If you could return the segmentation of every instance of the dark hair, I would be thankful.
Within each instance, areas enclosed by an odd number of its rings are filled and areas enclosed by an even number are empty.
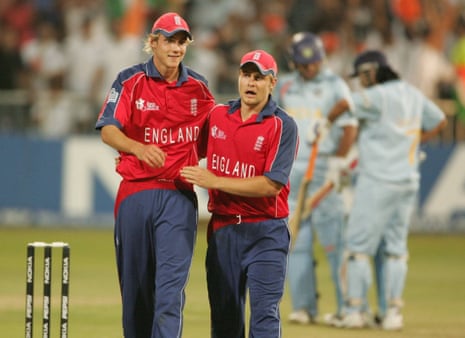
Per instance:
[[[399,79],[399,75],[393,70],[388,66],[380,66],[377,71],[376,75],[376,79],[377,83],[382,83],[393,80],[397,80]]]

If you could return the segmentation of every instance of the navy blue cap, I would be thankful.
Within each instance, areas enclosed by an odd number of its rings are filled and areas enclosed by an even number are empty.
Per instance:
[[[368,64],[372,64],[373,66],[378,67],[389,66],[389,65],[385,56],[382,52],[375,50],[368,50],[358,55],[354,62],[353,67],[353,73],[349,75],[352,77],[358,76],[361,66]]]
[[[293,62],[297,64],[307,64],[314,63],[320,61],[324,59],[325,55],[324,47],[321,39],[317,35],[307,32],[300,32],[293,35],[292,39],[292,43],[290,49],[290,55]]]

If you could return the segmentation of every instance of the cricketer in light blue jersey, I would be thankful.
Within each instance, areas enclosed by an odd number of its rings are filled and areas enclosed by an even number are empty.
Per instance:
[[[317,121],[325,119],[335,104],[342,100],[350,106],[352,102],[350,90],[345,82],[324,64],[324,51],[320,38],[311,33],[303,32],[294,34],[290,54],[297,71],[282,76],[279,80],[275,96],[279,104],[294,118],[298,125],[300,142],[297,157],[290,177],[291,185],[289,204],[292,213],[296,208],[299,188],[307,168],[312,147],[308,136]],[[314,321],[318,314],[317,299],[317,281],[314,269],[315,264],[313,252],[313,229],[324,249],[331,268],[332,279],[334,283],[337,302],[336,314],[341,311],[343,300],[338,275],[338,271],[342,260],[343,246],[342,237],[344,226],[345,209],[340,191],[334,189],[314,210],[312,216],[301,221],[295,243],[289,258],[288,277],[293,311],[288,318],[292,322],[304,324]],[[347,114],[334,123],[326,137],[319,143],[313,178],[308,188],[307,196],[311,196],[324,184],[327,178],[329,160],[337,156],[345,157],[355,139],[357,120]]]
[[[402,298],[407,272],[407,239],[410,220],[415,206],[419,183],[419,144],[436,135],[446,124],[444,113],[430,100],[417,89],[399,78],[389,65],[383,54],[377,51],[368,51],[358,56],[354,64],[354,76],[358,76],[364,89],[360,92],[353,95],[354,107],[353,114],[361,121],[358,140],[359,162],[358,166],[359,174],[355,188],[353,204],[348,222],[345,247],[346,259],[343,265],[343,277],[346,293],[346,315],[342,322],[342,327],[363,327],[369,325],[363,312],[363,304],[367,304],[367,295],[371,282],[371,269],[368,257],[373,257],[381,242],[385,243],[384,262],[385,294],[389,306],[381,323],[384,330],[397,330],[403,328],[403,318],[401,311],[403,304]],[[330,116],[329,120],[333,121],[340,112]]]
[[[377,86],[373,86],[353,95],[355,106],[354,115],[364,123],[360,131],[358,143],[359,157],[358,170],[360,174],[369,176],[375,179],[395,183],[402,183],[418,185],[420,176],[419,171],[419,149],[421,130],[430,130],[434,128],[444,119],[444,115],[437,105],[428,99],[417,89],[404,81],[398,80],[393,80]]]

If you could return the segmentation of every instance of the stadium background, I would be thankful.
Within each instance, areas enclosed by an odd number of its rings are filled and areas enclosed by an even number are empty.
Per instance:
[[[116,153],[102,143],[98,136],[75,136],[60,140],[45,140],[40,138],[8,135],[0,135],[0,158],[5,159],[1,167],[0,185],[3,189],[0,198],[0,224],[19,225],[49,226],[67,224],[71,226],[112,226],[113,201],[120,177],[114,172],[114,160]],[[412,231],[433,232],[465,232],[465,192],[464,188],[465,174],[463,167],[465,160],[465,144],[432,145],[424,148],[427,158],[422,167],[422,184],[416,216],[412,225]],[[206,209],[207,195],[205,190],[197,189],[201,207],[200,216],[204,219],[209,216]]]
[[[189,48],[185,63],[205,75],[219,103],[235,96],[238,58],[246,49],[265,48],[276,55],[282,73],[289,71],[286,52],[289,36],[295,31],[308,30],[321,34],[327,50],[328,64],[355,88],[357,84],[345,76],[350,73],[353,58],[358,51],[369,48],[380,48],[385,52],[400,75],[416,85],[441,105],[447,113],[449,126],[441,136],[424,147],[427,157],[422,167],[422,187],[412,231],[443,232],[465,232],[465,146],[465,120],[461,97],[465,60],[464,14],[465,1],[393,0],[376,1],[322,0],[305,1],[261,0],[232,2],[224,0],[171,1],[141,0],[5,0],[0,7],[1,44],[0,49],[0,155],[3,160],[0,169],[0,224],[111,226],[113,201],[119,179],[114,172],[114,152],[102,143],[93,127],[101,104],[118,69],[147,58],[141,51],[143,40],[154,19],[163,11],[176,11],[188,19],[194,35],[194,42]],[[207,217],[205,191],[199,191],[202,219]]]

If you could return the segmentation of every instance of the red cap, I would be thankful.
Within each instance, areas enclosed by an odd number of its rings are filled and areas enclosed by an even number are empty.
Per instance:
[[[187,33],[188,37],[192,40],[192,36],[188,25],[186,21],[178,14],[173,12],[169,12],[164,14],[157,19],[154,23],[152,29],[152,34],[160,33],[169,38],[178,32],[182,31]]]
[[[268,75],[270,74],[276,77],[278,71],[276,62],[273,57],[268,53],[263,50],[255,50],[245,54],[242,58],[240,64],[241,69],[246,63],[253,63],[257,66],[259,70],[262,75]]]

